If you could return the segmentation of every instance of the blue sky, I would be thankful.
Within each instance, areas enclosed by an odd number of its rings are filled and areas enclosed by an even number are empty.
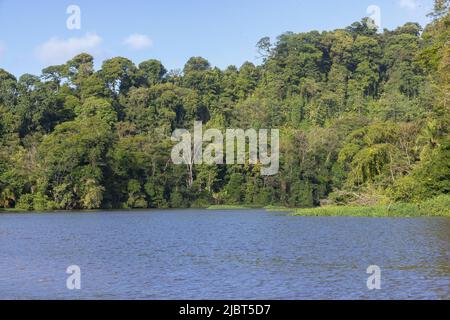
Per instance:
[[[381,11],[381,27],[391,29],[410,21],[427,24],[426,14],[431,10],[433,0],[246,0],[129,0],[125,1],[99,0],[41,0],[32,2],[28,0],[0,0],[0,67],[18,76],[24,73],[40,74],[42,68],[49,65],[63,63],[76,53],[88,52],[94,55],[98,67],[102,60],[116,56],[125,56],[136,63],[152,58],[160,59],[168,69],[181,68],[190,56],[201,56],[207,58],[212,65],[224,68],[231,64],[239,66],[246,61],[258,62],[255,44],[263,36],[275,37],[287,31],[300,32],[315,30],[330,30],[345,27],[367,15],[366,9],[371,5],[377,5]],[[66,13],[68,5],[77,5],[81,10],[81,30],[69,30],[65,24],[70,15]]]

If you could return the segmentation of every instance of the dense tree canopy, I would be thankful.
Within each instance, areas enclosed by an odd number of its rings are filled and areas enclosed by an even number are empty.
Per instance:
[[[224,70],[212,67],[206,59],[199,57],[189,59],[182,72],[168,72],[159,60],[148,60],[136,65],[126,58],[117,57],[104,61],[99,71],[94,70],[93,56],[83,53],[64,64],[45,68],[40,76],[25,74],[18,79],[0,68],[0,207],[43,210],[51,209],[137,208],[202,206],[219,203],[304,207],[315,206],[323,202],[348,203],[370,203],[382,201],[419,201],[450,192],[449,91],[450,59],[449,54],[450,18],[446,1],[436,1],[434,21],[423,29],[417,23],[408,23],[396,29],[377,33],[365,19],[346,28],[332,31],[282,34],[273,44],[267,37],[260,40],[257,47],[263,61],[258,67],[248,61],[239,68],[231,66]],[[175,128],[192,128],[194,120],[202,120],[208,128],[279,128],[281,133],[280,173],[273,176],[261,176],[257,165],[198,165],[189,167],[171,164],[170,154],[173,143],[169,138]]]

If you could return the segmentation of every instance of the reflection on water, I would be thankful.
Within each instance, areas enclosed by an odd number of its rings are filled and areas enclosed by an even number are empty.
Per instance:
[[[450,299],[450,276],[449,259],[450,237],[450,218],[391,219],[385,218],[301,218],[261,210],[229,211],[172,210],[164,211],[31,214],[0,214],[0,299],[72,299],[330,299]],[[66,290],[66,268],[70,265],[81,266],[82,291]],[[379,265],[382,271],[381,290],[368,291],[366,270],[369,265]]]

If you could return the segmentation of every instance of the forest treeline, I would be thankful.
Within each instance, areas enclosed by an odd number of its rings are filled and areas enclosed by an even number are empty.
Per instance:
[[[230,66],[224,70],[212,67],[206,59],[199,57],[189,59],[182,70],[167,71],[159,60],[148,60],[137,65],[122,56],[106,60],[97,72],[94,68],[93,56],[81,53],[65,64],[46,67],[40,76],[25,74],[17,78],[0,68],[0,208],[17,208],[27,210],[66,209],[195,207],[216,204],[279,205],[293,207],[311,207],[325,203],[348,204],[373,204],[383,202],[418,202],[448,193],[450,189],[449,90],[450,61],[448,1],[436,1],[433,21],[423,29],[417,23],[408,23],[394,30],[375,31],[367,18],[346,28],[331,31],[281,34],[273,44],[269,38],[260,39],[256,49],[263,62],[258,66],[246,61],[240,68]],[[280,128],[280,172],[273,176],[261,176],[259,165],[198,165],[193,167],[192,180],[187,166],[171,164],[172,131],[177,128],[192,128],[194,120],[202,120],[206,128]]]

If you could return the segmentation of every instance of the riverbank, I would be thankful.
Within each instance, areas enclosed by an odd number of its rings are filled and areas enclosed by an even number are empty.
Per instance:
[[[236,205],[212,205],[208,207],[205,209],[210,210],[241,210],[250,209],[252,208],[244,206]]]
[[[24,211],[19,209],[13,208],[0,208],[0,213],[17,213],[24,212]]]
[[[334,217],[338,216],[357,217],[450,217],[450,195],[443,195],[418,204],[408,203],[397,203],[386,205],[364,206],[349,205],[335,206],[330,206],[311,208],[290,208],[282,206],[276,206],[270,205],[263,208],[268,211],[289,213],[294,216],[325,216]],[[239,210],[252,209],[252,207],[235,205],[214,205],[207,208],[209,210]]]
[[[294,216],[341,216],[366,217],[450,217],[450,195],[442,195],[440,196],[418,204],[408,203],[396,203],[387,205],[365,206],[346,205],[338,206],[329,206],[313,208],[290,208],[282,206],[277,206],[269,205],[262,208],[268,211],[279,212],[285,212]],[[215,210],[241,210],[262,209],[259,207],[244,205],[212,205],[208,207],[198,209]],[[0,208],[0,213],[31,213],[37,211],[28,211],[12,208]],[[96,212],[97,210],[91,211],[82,211],[85,212]],[[116,209],[110,211],[123,210],[125,209]],[[70,211],[57,211],[60,212],[72,212]],[[159,209],[150,209],[154,211]],[[145,208],[138,211],[146,210]],[[55,211],[46,211],[49,212],[57,212]]]
[[[292,215],[297,216],[342,216],[365,217],[446,217],[450,217],[450,195],[443,195],[418,204],[406,203],[399,203],[387,205],[367,206],[331,206],[314,208],[294,209]]]

